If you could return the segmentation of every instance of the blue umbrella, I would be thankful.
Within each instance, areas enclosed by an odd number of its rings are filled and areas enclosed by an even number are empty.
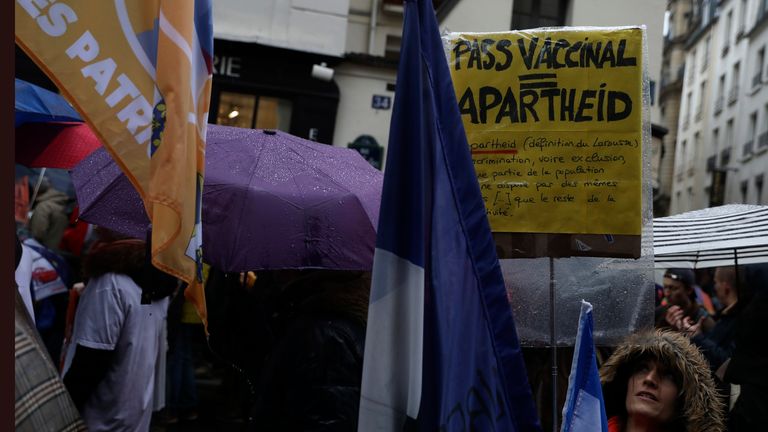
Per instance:
[[[61,95],[42,88],[30,83],[19,79],[15,79],[15,126],[18,127],[23,124],[37,122],[82,122],[83,120],[78,113]]]

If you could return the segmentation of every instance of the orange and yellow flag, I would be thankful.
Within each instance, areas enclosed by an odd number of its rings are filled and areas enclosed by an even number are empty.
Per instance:
[[[202,319],[206,321],[205,301],[202,288],[202,236],[200,219],[206,131],[212,78],[213,37],[211,0],[120,0],[110,1],[66,0],[53,2],[38,0],[17,0],[15,6],[15,41],[56,84],[86,120],[142,197],[149,218],[152,222],[152,262],[156,267],[189,283],[186,295],[195,305]]]

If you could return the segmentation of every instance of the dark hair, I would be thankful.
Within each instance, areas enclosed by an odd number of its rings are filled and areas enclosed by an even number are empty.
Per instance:
[[[690,289],[690,292],[688,296],[691,301],[697,304],[697,299],[696,292],[694,287],[695,281],[695,275],[693,271],[689,269],[677,268],[673,269],[669,269],[665,272],[664,277],[683,283],[687,289]]]
[[[665,272],[664,277],[669,278],[682,283],[691,289],[695,283],[695,275],[693,271],[689,269],[678,269],[669,269]]]

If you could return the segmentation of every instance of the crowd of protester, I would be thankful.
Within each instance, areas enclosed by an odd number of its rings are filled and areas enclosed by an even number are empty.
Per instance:
[[[59,388],[54,397],[28,404],[21,413],[17,404],[16,430],[39,430],[43,421],[47,430],[89,430],[96,431],[149,430],[151,425],[173,426],[197,421],[201,402],[198,393],[199,369],[218,365],[223,382],[218,391],[222,418],[235,424],[230,430],[355,430],[359,402],[370,273],[320,270],[286,270],[228,273],[205,266],[204,275],[209,320],[208,337],[192,303],[185,299],[185,285],[151,266],[146,243],[78,220],[76,203],[44,181],[32,204],[30,219],[17,230],[16,398],[33,398],[42,378],[47,388]],[[768,421],[768,335],[759,323],[768,312],[765,268],[729,267],[702,270],[668,269],[656,291],[655,331],[638,332],[600,359],[610,432],[643,430],[698,431],[760,431]],[[41,370],[33,376],[23,371]]]

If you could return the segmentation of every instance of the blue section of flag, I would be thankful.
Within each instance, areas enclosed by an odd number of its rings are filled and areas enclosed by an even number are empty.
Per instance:
[[[380,212],[377,246],[425,269],[424,339],[422,395],[417,421],[421,430],[474,430],[527,431],[540,429],[502,276],[455,96],[432,4],[424,0],[407,0],[397,84]],[[372,293],[372,303],[385,294]]]
[[[582,300],[579,324],[566,399],[563,410],[563,419],[561,432],[591,432],[600,431],[607,432],[608,428],[604,402],[596,359],[593,338],[593,328],[592,305]]]

